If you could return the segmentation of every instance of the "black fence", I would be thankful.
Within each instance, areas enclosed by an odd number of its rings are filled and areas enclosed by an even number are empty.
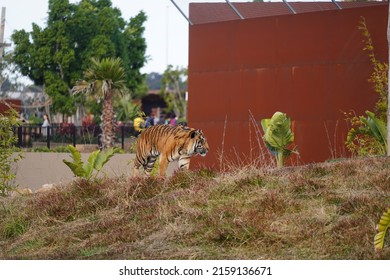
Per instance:
[[[23,148],[45,147],[50,148],[54,146],[62,146],[72,144],[74,147],[78,144],[91,145],[96,145],[96,147],[100,147],[100,140],[102,132],[101,127],[96,125],[88,126],[77,126],[67,123],[61,124],[54,124],[49,127],[43,127],[36,125],[24,125],[17,128],[18,147]],[[124,125],[116,127],[115,136],[116,146],[120,146],[124,150],[127,143],[132,143],[135,138],[136,134],[133,126],[128,126]]]

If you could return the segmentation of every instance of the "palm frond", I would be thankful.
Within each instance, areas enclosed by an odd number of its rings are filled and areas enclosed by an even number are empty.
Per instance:
[[[81,80],[77,81],[75,86],[73,87],[71,91],[73,95],[74,94],[90,92],[93,87],[93,84],[84,80]]]

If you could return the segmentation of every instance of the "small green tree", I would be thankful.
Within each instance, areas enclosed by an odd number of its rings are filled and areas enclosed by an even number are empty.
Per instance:
[[[4,115],[0,113],[0,195],[5,196],[9,194],[15,186],[11,183],[16,176],[16,174],[12,172],[12,166],[22,158],[21,152],[16,152],[15,147],[16,142],[17,144],[17,138],[15,135],[14,131],[20,124],[18,119],[18,115],[16,111],[10,108]]]
[[[293,149],[291,146],[294,141],[294,134],[291,129],[291,119],[284,114],[286,113],[276,112],[271,119],[262,119],[261,122],[262,128],[264,132],[264,136],[263,138],[267,147],[270,151],[275,157],[278,167],[282,167],[284,164],[284,160],[289,157],[293,153],[297,153],[294,147]]]
[[[94,169],[95,171],[95,178],[103,167],[110,159],[114,154],[119,152],[121,150],[118,148],[110,148],[103,151],[97,150],[91,153],[88,158],[87,162],[84,163],[81,158],[81,154],[76,148],[69,144],[68,148],[71,153],[71,156],[73,160],[72,162],[68,161],[64,159],[63,162],[69,167],[76,177],[85,178],[88,182],[92,177]]]
[[[98,100],[103,100],[102,123],[102,144],[103,148],[108,148],[114,146],[115,131],[113,101],[116,96],[122,96],[129,92],[125,84],[126,82],[125,71],[120,58],[104,58],[100,60],[96,59],[91,59],[91,65],[85,74],[85,80],[79,80],[72,90],[73,94],[84,93],[93,96]]]

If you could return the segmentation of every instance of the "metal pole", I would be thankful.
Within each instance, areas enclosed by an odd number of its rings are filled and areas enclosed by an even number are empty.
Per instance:
[[[50,147],[51,133],[50,126],[45,127],[47,128],[43,128],[47,130],[46,132],[47,138],[47,148],[50,149]]]
[[[23,145],[23,138],[22,140],[23,135],[22,131],[23,127],[22,126],[18,126],[17,128],[18,136],[18,146],[20,149]]]
[[[225,0],[233,10],[240,18],[240,19],[244,19],[244,18],[239,12],[236,8],[229,0]]]
[[[124,146],[125,134],[125,128],[124,124],[122,124],[121,129],[121,146],[122,150],[124,150]]]
[[[12,45],[4,42],[4,38],[5,20],[6,8],[4,7],[2,7],[1,15],[0,30],[0,62],[2,62],[3,56],[3,51],[4,47],[8,47]]]
[[[288,7],[293,14],[298,14],[296,12],[292,7],[287,1],[288,0],[283,0],[283,1]]]
[[[335,0],[331,0],[337,7],[340,11],[342,8]]]
[[[72,142],[74,143],[72,143],[75,148],[76,146],[76,137],[77,129],[75,125],[73,125],[72,128],[73,128],[72,131],[73,131],[72,138]]]
[[[174,0],[170,0],[182,15],[189,23],[190,25],[194,25],[193,24],[191,21],[180,8],[176,3]]]

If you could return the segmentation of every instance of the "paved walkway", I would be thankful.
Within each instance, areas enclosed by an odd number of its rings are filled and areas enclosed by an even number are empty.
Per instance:
[[[16,177],[15,184],[21,189],[30,188],[33,192],[45,184],[55,184],[71,182],[75,177],[69,168],[63,163],[63,159],[71,160],[70,154],[66,153],[49,153],[23,152],[24,158],[18,162],[16,169]],[[132,176],[134,154],[115,154],[102,169],[99,175],[116,176]],[[169,176],[173,173],[177,165],[174,161],[169,167],[167,173]],[[82,154],[83,161],[87,161],[89,154]]]

